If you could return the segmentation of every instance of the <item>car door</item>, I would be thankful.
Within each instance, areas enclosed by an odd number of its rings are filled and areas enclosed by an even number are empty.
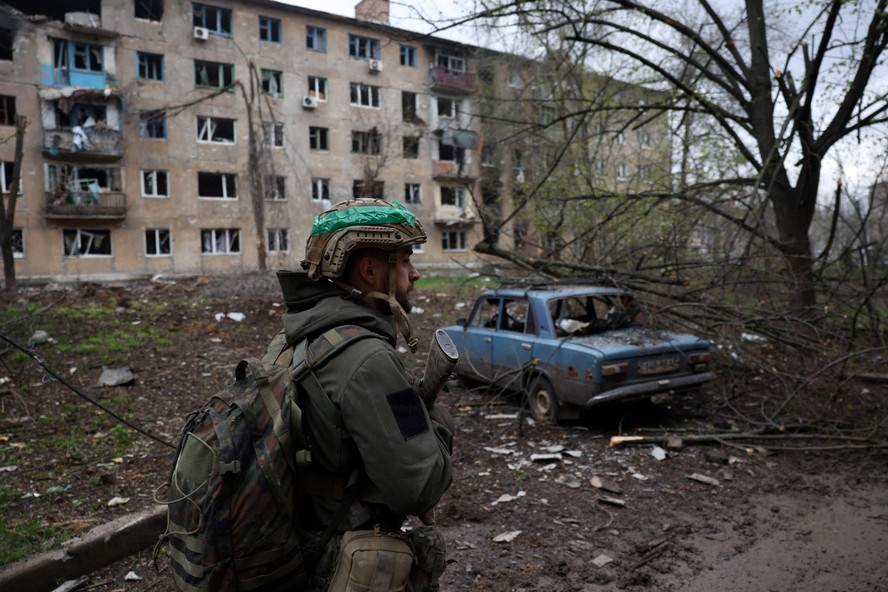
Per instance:
[[[526,299],[503,298],[500,304],[499,321],[492,345],[492,369],[497,384],[510,390],[520,390],[523,386],[523,376],[533,357],[533,344],[536,337],[536,327]]]
[[[463,334],[463,340],[460,363],[461,373],[486,382],[492,382],[494,377],[492,366],[493,339],[496,333],[496,327],[499,319],[500,299],[495,297],[485,297],[478,301]]]

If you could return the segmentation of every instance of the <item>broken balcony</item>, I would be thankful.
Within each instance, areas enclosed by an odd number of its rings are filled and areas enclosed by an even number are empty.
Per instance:
[[[108,162],[118,160],[123,157],[123,144],[120,131],[96,125],[87,127],[76,126],[72,128],[61,128],[45,130],[43,141],[43,152],[46,157],[75,161]]]
[[[126,194],[122,192],[100,191],[95,182],[85,181],[74,182],[63,192],[47,193],[46,219],[63,220],[83,219],[124,220],[126,215]]]
[[[444,91],[464,93],[471,93],[475,92],[477,85],[477,74],[472,72],[459,71],[437,66],[430,69],[430,85],[432,90],[437,91]]]

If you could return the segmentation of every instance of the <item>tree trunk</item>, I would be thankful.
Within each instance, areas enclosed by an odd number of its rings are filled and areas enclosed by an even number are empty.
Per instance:
[[[0,250],[2,257],[4,269],[5,289],[7,293],[12,294],[17,290],[14,255],[12,249],[12,240],[14,229],[14,219],[17,197],[20,191],[21,183],[21,168],[23,156],[23,145],[25,133],[29,122],[24,115],[17,115],[15,119],[16,137],[13,172],[9,187],[9,192],[7,196],[0,196]]]

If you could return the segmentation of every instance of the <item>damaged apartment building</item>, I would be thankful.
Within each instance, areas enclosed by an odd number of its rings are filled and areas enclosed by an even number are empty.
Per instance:
[[[333,203],[351,197],[372,196],[402,203],[421,218],[430,240],[416,249],[415,262],[422,271],[462,272],[485,264],[472,248],[483,239],[534,255],[532,216],[510,215],[511,204],[550,167],[541,142],[558,134],[548,125],[536,137],[509,123],[523,108],[532,124],[558,121],[551,96],[523,80],[521,71],[550,68],[477,47],[390,26],[388,0],[361,0],[350,18],[267,0],[0,0],[0,138],[0,189],[7,194],[13,174],[16,114],[27,120],[13,232],[16,277],[23,281],[101,281],[298,268],[312,220]],[[590,135],[623,158],[628,146],[636,146],[633,158],[650,159],[650,146],[664,146],[668,128],[634,133],[643,143],[625,142],[626,126],[618,126],[620,141],[611,142],[603,132]],[[593,164],[579,160],[562,166],[570,179],[582,179]],[[613,165],[618,181],[631,168],[622,162]],[[659,169],[668,170],[668,149],[659,155]]]
[[[470,248],[483,235],[474,197],[481,170],[479,120],[471,115],[478,81],[472,65],[473,47],[447,40],[421,36],[388,25],[388,1],[362,1],[353,19],[265,0],[81,0],[12,0],[0,3],[0,136],[0,182],[7,193],[13,169],[16,114],[27,118],[13,238],[16,276],[24,281],[109,281],[151,277],[298,268],[313,218],[334,202],[354,196],[375,196],[402,203],[421,217],[430,239],[413,258],[420,268],[464,269],[480,262]]]

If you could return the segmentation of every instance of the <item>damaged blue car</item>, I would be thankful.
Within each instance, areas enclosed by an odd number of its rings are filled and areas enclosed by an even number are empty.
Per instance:
[[[714,378],[711,362],[711,345],[709,341],[692,335],[652,329],[643,322],[643,315],[632,293],[618,288],[591,286],[559,286],[489,289],[479,296],[468,318],[444,329],[459,351],[460,359],[456,369],[457,376],[465,381],[484,383],[499,389],[523,393],[535,418],[550,423],[579,417],[580,412],[615,403],[646,399],[664,399],[676,393],[696,389]]]

